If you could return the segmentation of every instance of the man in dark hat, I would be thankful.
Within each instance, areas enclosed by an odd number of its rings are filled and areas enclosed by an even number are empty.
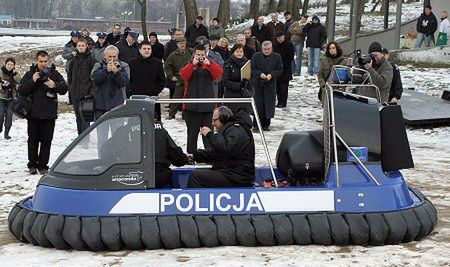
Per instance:
[[[392,65],[388,62],[383,53],[383,50],[381,44],[377,42],[373,42],[369,47],[368,52],[372,58],[371,62],[364,65],[364,67],[370,74],[373,84],[377,86],[380,92],[381,103],[388,102],[389,94],[393,77],[393,70]],[[373,88],[363,87],[357,89],[359,94],[371,97],[377,97],[376,93],[374,92]]]
[[[139,34],[131,31],[127,33],[127,37],[116,44],[116,46],[119,50],[119,60],[124,62],[128,64],[131,59],[139,56],[139,50],[137,41],[139,36]]]
[[[325,44],[327,40],[326,28],[321,24],[318,16],[314,15],[311,22],[307,24],[303,27],[303,32],[307,34],[306,45],[308,49],[308,73],[310,76],[318,74],[320,65],[320,52],[322,48]]]
[[[70,62],[76,54],[76,47],[78,40],[81,35],[79,31],[73,31],[70,33],[71,39],[65,46],[62,55],[63,58],[67,60],[65,69],[67,74],[69,66]]]
[[[277,42],[273,51],[281,55],[283,67],[283,70],[281,74],[277,79],[277,90],[276,88],[277,94],[277,102],[278,102],[276,107],[281,108],[285,108],[287,104],[288,94],[289,81],[293,79],[292,74],[292,63],[294,59],[295,51],[294,46],[291,42],[286,39],[286,34],[284,31],[280,31],[275,34]]]
[[[187,42],[192,44],[196,43],[196,39],[201,36],[206,36],[204,37],[209,38],[208,30],[203,24],[203,17],[201,16],[197,16],[195,20],[195,23],[190,26],[186,31],[185,38],[186,36]]]
[[[102,32],[97,33],[98,38],[97,42],[94,45],[92,49],[92,52],[97,62],[101,62],[103,60],[104,56],[104,51],[105,49],[109,44],[107,40],[107,36],[106,33]]]
[[[292,17],[292,16],[291,12],[287,11],[284,13],[285,21],[285,27],[284,31],[286,32],[286,40],[291,41],[291,35],[289,31],[290,27],[295,21]]]
[[[155,32],[151,32],[149,35],[149,39],[152,47],[152,57],[162,60],[164,57],[164,45],[162,45],[159,41],[156,33]]]
[[[210,46],[210,50],[215,52],[218,53],[219,53],[220,49],[218,45],[219,39],[220,39],[219,37],[215,35],[211,35],[209,38]]]

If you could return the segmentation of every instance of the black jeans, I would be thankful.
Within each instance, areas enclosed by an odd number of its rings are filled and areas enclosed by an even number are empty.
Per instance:
[[[283,82],[285,81],[277,81],[277,99],[278,105],[282,107],[286,107],[287,104],[288,94],[289,81]]]
[[[224,176],[222,172],[213,170],[203,169],[198,169],[200,170],[195,170],[190,173],[188,183],[188,188],[203,188],[226,187],[235,187],[250,186],[250,184],[239,184],[232,181],[228,179]]]
[[[74,110],[76,117],[77,128],[78,134],[79,135],[87,129],[90,125],[90,123],[88,122],[83,122],[82,117],[82,115],[80,111],[80,107],[81,103],[80,100],[74,100],[72,101]]]
[[[176,86],[174,90],[174,94],[173,94],[172,98],[178,99],[183,98],[185,87],[184,85],[179,85],[181,86]],[[177,112],[181,109],[182,104],[172,103],[170,104],[170,108],[169,115],[171,116],[175,116]]]
[[[201,128],[205,126],[210,128],[211,130],[213,129],[212,125],[212,121],[213,113],[211,112],[199,112],[183,111],[184,118],[187,126],[187,152],[191,154],[197,149],[197,142],[199,133]],[[206,138],[202,136],[203,143],[205,148],[211,147],[210,146]]]
[[[48,169],[48,165],[50,154],[51,144],[53,137],[55,125],[55,119],[40,120],[34,119],[30,119],[27,121],[28,125],[28,160],[29,158],[28,168],[32,167],[40,169]]]

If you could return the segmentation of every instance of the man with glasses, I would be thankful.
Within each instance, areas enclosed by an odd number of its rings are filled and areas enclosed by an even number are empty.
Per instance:
[[[106,40],[110,45],[114,45],[118,42],[120,41],[121,35],[121,28],[120,24],[115,24],[113,28],[113,32],[109,33],[106,38]]]

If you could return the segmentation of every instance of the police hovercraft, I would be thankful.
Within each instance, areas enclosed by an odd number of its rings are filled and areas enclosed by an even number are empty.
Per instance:
[[[154,156],[155,146],[153,112],[155,103],[185,102],[191,101],[229,103],[243,102],[250,103],[257,114],[253,99],[185,99],[157,100],[149,98],[132,99],[101,117],[66,149],[53,165],[49,173],[40,179],[34,196],[24,199],[13,207],[8,217],[9,229],[19,241],[45,247],[95,251],[128,249],[189,248],[240,245],[244,246],[310,244],[333,245],[383,245],[420,240],[432,232],[437,222],[437,213],[432,203],[418,190],[409,187],[399,170],[414,167],[401,112],[400,106],[381,106],[375,99],[335,90],[329,85],[324,92],[324,126],[322,130],[285,133],[277,153],[277,168],[273,168],[259,120],[258,124],[268,162],[268,167],[257,167],[256,182],[261,185],[268,177],[274,180],[274,187],[186,189],[189,173],[195,168],[173,168],[173,189],[155,189],[155,169]],[[132,147],[126,146],[123,151],[116,150],[114,157],[103,155],[98,148],[101,131],[116,128],[121,125],[129,125],[137,138]],[[277,179],[291,180],[291,187],[278,187]]]

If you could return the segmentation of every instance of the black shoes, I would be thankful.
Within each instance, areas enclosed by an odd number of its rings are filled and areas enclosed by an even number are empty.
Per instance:
[[[46,175],[48,173],[48,169],[46,168],[42,169],[39,169],[39,173],[42,175]]]
[[[28,170],[29,174],[34,175],[38,173],[38,172],[37,168],[31,167],[29,167]]]
[[[263,127],[263,129],[262,127],[263,131],[269,131],[271,130],[267,127]]]

